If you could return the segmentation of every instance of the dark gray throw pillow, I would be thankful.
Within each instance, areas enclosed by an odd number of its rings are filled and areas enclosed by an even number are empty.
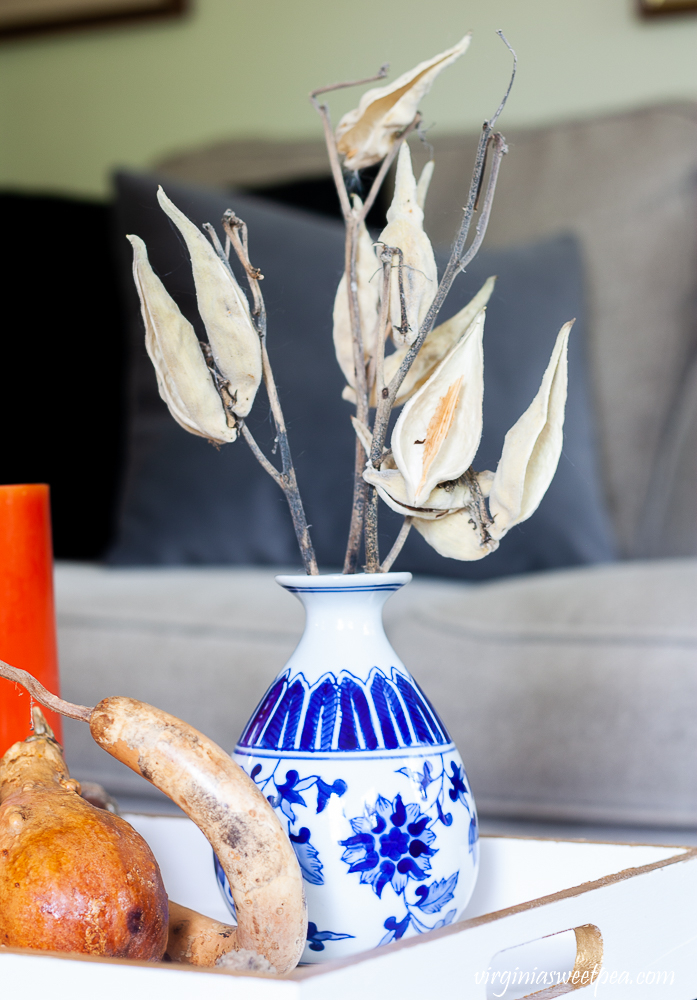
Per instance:
[[[203,339],[189,263],[182,239],[156,203],[156,177],[123,172],[116,177],[118,235],[132,341],[130,447],[122,499],[119,532],[108,561],[121,565],[234,564],[299,564],[299,556],[284,497],[241,440],[218,450],[202,439],[185,433],[171,418],[158,395],[154,373],[144,348],[142,321],[132,281],[126,232],[139,235],[146,242],[153,266]],[[562,236],[535,245],[481,254],[454,286],[443,313],[443,319],[459,310],[492,272],[500,277],[489,307],[485,335],[485,373],[484,434],[475,467],[495,469],[506,430],[517,419],[535,395],[560,325],[573,316],[577,317],[570,348],[570,386],[563,459],[545,500],[530,520],[512,531],[495,554],[476,564],[442,559],[413,531],[396,567],[433,575],[477,579],[611,559],[613,544],[598,477],[586,375],[582,265],[574,238]],[[354,439],[349,417],[353,407],[339,399],[344,382],[334,356],[331,332],[332,305],[343,262],[343,227],[334,221],[247,195],[224,195],[164,180],[167,195],[196,223],[218,224],[225,208],[231,207],[248,223],[251,260],[261,268],[268,315],[268,346],[286,416],[297,473],[320,566],[325,569],[341,566],[350,517]],[[247,424],[268,455],[274,445],[266,393],[260,391]],[[382,552],[387,552],[401,519],[381,504],[380,515]]]

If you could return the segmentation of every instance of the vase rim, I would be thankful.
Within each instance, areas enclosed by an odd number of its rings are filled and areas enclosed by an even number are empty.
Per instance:
[[[314,575],[300,574],[281,574],[275,576],[276,583],[288,590],[306,592],[321,591],[372,591],[389,589],[394,590],[398,589],[411,581],[413,575],[409,572],[392,572],[390,573],[376,573],[346,574],[338,573]]]

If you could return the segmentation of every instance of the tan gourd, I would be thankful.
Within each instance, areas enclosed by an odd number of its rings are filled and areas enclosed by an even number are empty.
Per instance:
[[[164,792],[197,824],[213,847],[228,878],[236,908],[237,924],[227,936],[213,950],[197,943],[187,931],[186,943],[176,949],[176,960],[205,965],[226,953],[241,952],[265,959],[273,971],[281,974],[296,967],[306,943],[307,913],[300,868],[293,848],[271,805],[249,777],[221,748],[187,723],[152,706],[126,697],[106,698],[93,708],[70,704],[51,694],[29,674],[0,661],[0,676],[22,684],[36,700],[62,714],[88,723],[93,737],[102,748]],[[210,920],[200,917],[201,933],[210,934]],[[182,908],[176,908],[177,920]]]
[[[157,863],[145,840],[123,819],[104,809],[97,808],[80,796],[80,783],[70,778],[62,753],[39,708],[33,708],[34,735],[10,747],[0,762],[0,943],[6,946],[45,949],[144,960],[160,960],[165,952],[168,929],[168,900]]]

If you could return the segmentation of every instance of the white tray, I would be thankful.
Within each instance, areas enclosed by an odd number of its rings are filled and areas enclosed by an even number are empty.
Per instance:
[[[697,999],[697,848],[669,847],[502,837],[481,838],[481,878],[462,922],[339,962],[301,968],[282,978],[179,966],[71,956],[18,949],[0,949],[0,998],[39,995],[51,1000],[148,1000],[165,995],[168,1000],[330,1000],[484,1000],[498,994],[510,1000],[533,993],[541,1000],[581,990],[578,996],[672,1000]],[[170,898],[219,919],[229,920],[214,878],[210,847],[196,827],[186,819],[128,814],[126,818],[146,837],[158,859]],[[576,976],[564,985],[539,976],[575,970]],[[532,985],[511,985],[510,973]],[[518,950],[497,954],[536,941]],[[535,969],[536,986],[529,977]]]

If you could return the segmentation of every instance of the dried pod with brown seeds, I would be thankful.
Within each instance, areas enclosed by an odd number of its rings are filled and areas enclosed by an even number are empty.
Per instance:
[[[125,820],[104,809],[93,806],[80,795],[80,783],[70,778],[61,749],[38,708],[33,708],[35,735],[10,747],[0,762],[0,945],[144,960],[161,960],[166,947],[168,928],[168,901],[157,862],[145,841]]]

